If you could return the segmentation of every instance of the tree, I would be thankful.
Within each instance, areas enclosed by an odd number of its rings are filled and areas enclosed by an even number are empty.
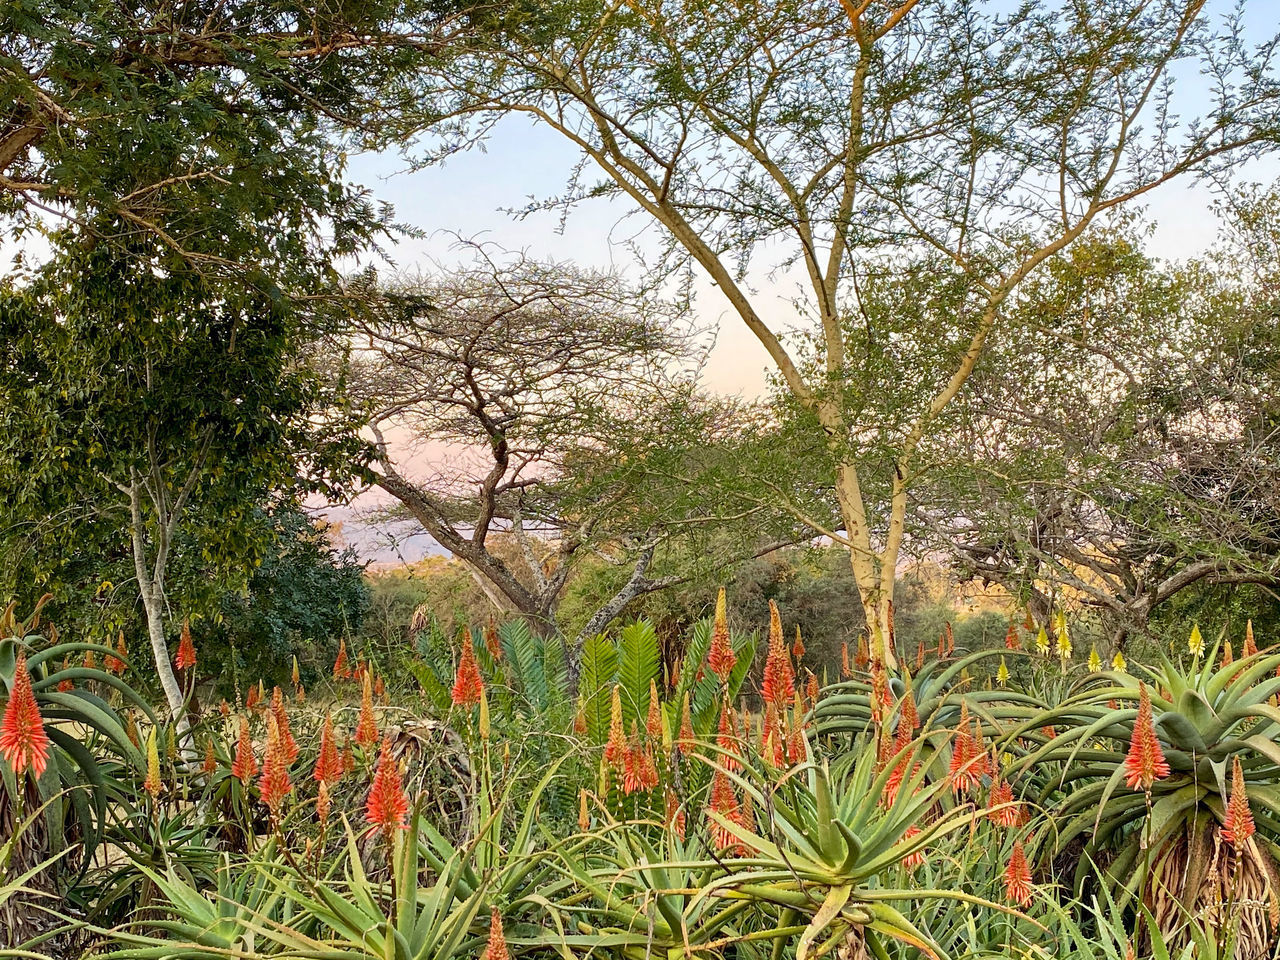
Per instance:
[[[1280,237],[1272,219],[1280,210],[1280,196],[1249,193],[1236,199],[1227,238],[1208,258],[1183,265],[1160,264],[1141,251],[1141,236],[1130,227],[1093,235],[1058,257],[1024,291],[1009,339],[984,357],[964,415],[935,447],[940,468],[923,484],[914,517],[924,541],[949,552],[970,575],[999,583],[1025,600],[1042,623],[1065,596],[1100,613],[1113,645],[1120,648],[1131,634],[1144,634],[1155,611],[1188,589],[1246,584],[1280,586],[1280,410],[1276,405],[1280,350],[1277,320]]]
[[[314,163],[317,149],[336,133],[361,127],[384,106],[379,96],[387,81],[447,36],[450,20],[415,2],[373,0],[346,6],[281,5],[273,0],[171,2],[150,0],[124,5],[54,0],[37,4],[11,3],[0,8],[0,183],[0,216],[18,235],[46,229],[51,217],[106,242],[147,234],[168,252],[210,271],[250,269],[259,262],[234,245],[224,249],[209,232],[208,211],[220,208],[228,217],[271,222],[271,203],[285,209],[318,209],[332,203],[344,205],[353,228],[370,215],[368,197],[341,184],[341,158],[332,151],[323,166]]]
[[[282,491],[306,491],[350,469],[360,455],[339,396],[302,359],[309,324],[293,300],[187,271],[164,272],[146,257],[65,237],[54,258],[33,274],[0,287],[0,337],[8,346],[0,365],[0,526],[9,576],[31,576],[31,581],[6,583],[12,593],[74,590],[68,574],[98,578],[95,558],[129,557],[160,684],[170,711],[184,722],[184,693],[170,662],[167,637],[172,624],[247,576],[261,560],[272,533],[255,516],[254,508]],[[171,590],[170,572],[179,563],[191,571],[175,598]]]
[[[567,2],[473,7],[470,29],[424,69],[403,79],[420,101],[419,126],[444,133],[443,152],[480,141],[495,116],[525,115],[566,137],[605,179],[594,185],[574,181],[557,206],[600,195],[622,195],[664,232],[665,269],[700,268],[767,351],[782,384],[809,418],[829,463],[840,528],[812,527],[846,546],[881,657],[892,662],[886,634],[920,444],[963,389],[990,338],[1002,333],[1010,300],[1039,266],[1080,238],[1101,215],[1128,205],[1179,175],[1222,171],[1273,146],[1276,136],[1275,43],[1248,50],[1233,19],[1215,31],[1203,0],[1110,0],[1101,4],[1029,3],[1006,15],[964,0],[916,2],[655,3]],[[863,356],[883,353],[889,332],[868,324],[853,338],[844,318],[857,311],[859,285],[871,274],[924,261],[935,256],[965,294],[947,335],[918,331],[939,348],[921,402],[908,407],[894,431],[862,419],[848,397]],[[796,267],[803,287],[793,314],[774,326],[745,272],[770,257],[773,266]],[[798,324],[816,362],[806,369],[782,333]]]
[[[692,496],[685,484],[668,478],[671,463],[707,448],[730,427],[729,410],[703,401],[695,391],[690,337],[677,333],[678,319],[667,304],[640,296],[615,276],[519,257],[501,264],[477,247],[474,267],[405,281],[387,293],[387,309],[356,330],[355,388],[371,406],[378,453],[368,478],[397,500],[422,529],[471,568],[497,608],[525,615],[538,630],[555,631],[557,605],[580,556],[602,556],[627,573],[584,624],[579,639],[600,631],[636,597],[679,582],[679,575],[654,575],[655,556],[723,518],[707,498]],[[769,548],[757,530],[748,552]],[[410,452],[424,449],[425,476]],[[403,437],[400,453],[391,441]]]

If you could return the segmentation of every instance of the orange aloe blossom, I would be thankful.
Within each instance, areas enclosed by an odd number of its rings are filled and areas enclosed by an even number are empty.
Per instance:
[[[1145,683],[1139,682],[1139,706],[1132,733],[1130,746],[1123,764],[1126,785],[1131,789],[1139,788],[1148,792],[1155,781],[1169,776],[1171,771],[1155,733],[1150,698]]]
[[[18,775],[29,767],[36,778],[42,776],[47,766],[50,748],[41,713],[35,699],[25,653],[20,651],[16,662],[13,686],[0,723],[0,753]]]
[[[397,762],[392,755],[390,734],[384,735],[376,771],[366,805],[366,820],[379,829],[390,839],[394,832],[407,826],[408,803]]]

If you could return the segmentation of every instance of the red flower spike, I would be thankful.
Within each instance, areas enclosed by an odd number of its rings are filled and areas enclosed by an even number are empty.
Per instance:
[[[662,740],[662,729],[661,708],[655,681],[651,679],[649,703],[646,724],[646,733],[652,740]]]
[[[257,763],[254,754],[248,719],[241,717],[240,722],[240,731],[235,754],[231,770],[233,776],[240,780],[244,786],[248,786],[257,772]]]
[[[376,720],[373,710],[371,681],[366,673],[362,686],[362,700],[358,723],[354,737],[354,741],[367,751],[378,742],[379,734]]]
[[[1022,843],[1019,839],[1015,844],[1008,864],[1004,873],[1005,895],[1010,902],[1022,907],[1029,905],[1033,896],[1032,876]]]
[[[175,661],[175,665],[178,670],[186,670],[192,668],[196,665],[196,655],[189,624],[189,620],[184,620],[181,632],[180,641]]]
[[[914,870],[925,863],[925,856],[923,848],[912,853],[908,854],[900,860],[900,865],[909,872]],[[909,841],[920,835],[922,831],[919,827],[912,825],[903,833],[903,840]]]
[[[1005,647],[1009,650],[1020,650],[1020,645],[1018,639],[1017,628],[1013,620],[1010,619],[1007,630],[1005,640]]]
[[[483,960],[510,960],[510,954],[505,941],[500,913],[495,906],[491,911],[491,921],[489,941],[484,954]]]
[[[287,772],[286,749],[282,734],[276,721],[274,714],[269,714],[267,720],[268,732],[261,777],[259,781],[259,792],[262,800],[274,816],[278,815],[281,806],[285,798],[292,790],[292,784]]]
[[[123,668],[123,663],[114,653],[104,656],[104,668],[109,672],[115,674],[122,672]],[[64,658],[64,669],[68,664],[68,660]],[[122,631],[119,636],[120,640],[123,641]]]
[[[341,778],[343,771],[342,760],[338,752],[334,736],[332,717],[327,713],[322,731],[321,742],[314,769],[313,778],[320,783],[335,783]]]
[[[261,697],[260,689],[258,685],[251,687],[245,701],[245,707],[247,711],[253,711],[257,706]]]
[[[42,776],[47,766],[50,748],[42,716],[34,696],[25,651],[19,653],[15,666],[14,683],[0,723],[0,756],[4,757],[16,774],[20,775],[29,767],[37,779]]]
[[[332,675],[335,680],[342,680],[350,678],[350,667],[344,638],[340,638],[340,643],[333,667]]]
[[[68,679],[60,680],[57,686],[58,692],[68,692],[75,688],[72,680]],[[70,660],[69,655],[64,657],[60,669],[64,671],[70,668]]]
[[[731,643],[727,620],[726,598],[723,586],[718,594],[711,642],[706,663],[722,682],[727,680],[736,664],[737,659]]]
[[[390,735],[384,735],[380,753],[371,789],[366,804],[366,819],[372,825],[383,831],[389,838],[394,831],[407,827],[408,802],[404,792],[402,780],[398,765],[392,754]]]
[[[1230,796],[1221,830],[1222,839],[1238,850],[1256,831],[1256,826],[1250,807],[1239,756],[1233,756],[1232,784]]]
[[[611,697],[611,712],[610,729],[603,756],[606,766],[617,770],[625,764],[627,753],[619,686],[615,684]]]
[[[220,715],[225,719],[230,716],[230,708],[229,704],[225,698],[223,698],[220,703],[219,708]]]
[[[1131,789],[1139,788],[1149,792],[1155,781],[1167,777],[1171,772],[1155,733],[1150,697],[1144,682],[1140,682],[1139,707],[1132,734],[1130,746],[1124,762],[1124,774],[1126,785]]]
[[[276,686],[273,690],[272,701],[272,714],[280,739],[286,766],[292,764],[297,758],[299,754],[299,747],[291,733],[288,717],[284,704],[283,695],[280,687]]]
[[[794,672],[783,639],[782,628],[779,611],[775,602],[770,599],[770,625],[767,657],[763,675],[762,694],[766,702],[774,704],[779,710],[785,709],[794,695]]]
[[[806,648],[803,641],[799,625],[797,623],[795,632],[796,637],[791,651],[792,655],[796,660],[798,664],[803,658],[806,652]]]
[[[484,684],[475,656],[474,645],[469,628],[465,628],[462,643],[462,647],[451,695],[453,706],[470,707],[479,703]]]
[[[972,726],[970,720],[966,701],[962,701],[960,717],[952,742],[952,752],[948,770],[948,775],[954,793],[959,794],[968,791],[979,784],[978,777],[975,768],[975,761],[978,754],[971,735]]]

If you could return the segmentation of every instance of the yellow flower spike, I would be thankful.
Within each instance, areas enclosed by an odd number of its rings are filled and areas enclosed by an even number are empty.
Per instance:
[[[146,746],[147,762],[147,773],[144,782],[144,788],[153,798],[158,797],[163,788],[160,771],[160,761],[155,728],[153,727],[149,734]]]
[[[1198,627],[1198,624],[1194,624],[1188,642],[1188,650],[1194,657],[1198,658],[1204,654],[1205,648],[1205,642]]]
[[[1009,679],[1009,672],[1004,657],[1001,656],[997,673],[997,682],[1001,687],[1005,687]]]
[[[1046,655],[1049,651],[1049,643],[1047,631],[1043,625],[1040,628],[1035,641],[1037,651]]]
[[[1064,612],[1059,611],[1056,622],[1055,630],[1056,636],[1056,653],[1062,659],[1070,659],[1072,655],[1072,646]]]
[[[490,737],[490,717],[486,691],[483,686],[480,691],[479,712],[479,723],[478,727],[480,739],[487,741]]]
[[[1095,673],[1101,672],[1102,666],[1102,662],[1097,652],[1096,647],[1092,647],[1090,653],[1088,660],[1088,672]]]
[[[1122,674],[1127,673],[1127,663],[1122,653],[1118,649],[1112,660],[1112,669]]]

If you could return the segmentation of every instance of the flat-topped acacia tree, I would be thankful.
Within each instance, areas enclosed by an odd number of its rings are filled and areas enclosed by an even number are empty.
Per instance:
[[[600,195],[622,196],[660,228],[665,240],[660,270],[700,270],[716,284],[741,322],[762,343],[787,391],[809,416],[827,462],[832,521],[803,512],[813,530],[847,546],[867,617],[885,661],[895,579],[920,443],[962,389],[1024,280],[1106,214],[1134,203],[1170,180],[1218,173],[1274,147],[1280,132],[1274,41],[1250,47],[1234,10],[1217,17],[1204,0],[1106,0],[1094,3],[1027,2],[1013,10],[964,0],[795,0],[773,3],[664,0],[563,0],[471,6],[469,24],[439,57],[401,78],[411,108],[406,129],[431,132],[435,157],[478,143],[498,117],[521,114],[567,138],[585,159],[557,206]],[[913,383],[889,424],[861,414],[860,364],[891,352],[890,332],[857,315],[859,278],[934,256],[964,294],[944,330],[907,329],[906,335],[936,342],[929,366],[908,371]],[[766,319],[774,305],[747,282],[749,268],[792,267],[802,287],[791,312],[776,324]],[[798,331],[810,361],[803,360],[787,330]]]

